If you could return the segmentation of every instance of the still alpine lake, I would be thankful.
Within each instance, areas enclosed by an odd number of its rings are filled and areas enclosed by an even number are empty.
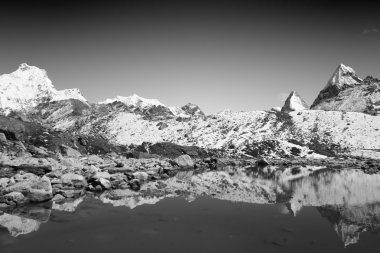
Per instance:
[[[270,168],[260,171],[250,168],[241,168],[228,171],[210,171],[196,174],[191,171],[179,172],[176,176],[163,181],[149,182],[143,185],[140,191],[116,190],[58,203],[46,203],[33,206],[21,207],[0,213],[0,251],[4,253],[17,252],[264,252],[380,252],[380,175],[369,175],[359,170],[335,170],[311,167],[304,167],[294,175],[291,168],[280,172]]]

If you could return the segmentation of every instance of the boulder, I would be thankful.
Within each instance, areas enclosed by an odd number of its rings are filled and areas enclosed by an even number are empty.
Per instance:
[[[18,171],[21,170],[39,175],[43,175],[47,173],[52,171],[52,167],[48,160],[44,158],[24,157],[18,157],[14,159],[3,158],[0,164],[4,167],[9,167],[13,168]]]
[[[64,197],[69,198],[76,198],[81,196],[85,194],[85,190],[83,189],[63,189],[65,190],[61,190],[60,192]]]
[[[104,178],[101,178],[98,180],[99,182],[102,187],[102,188],[107,189],[105,190],[111,189],[111,185],[110,181]]]
[[[7,139],[4,133],[0,132],[0,145],[7,145]]]
[[[103,179],[109,180],[111,177],[111,176],[108,172],[104,171],[98,171],[91,177],[96,180]]]
[[[120,161],[115,161],[115,166],[116,168],[120,168],[124,167],[124,163]]]
[[[130,189],[131,189],[135,191],[139,191],[141,187],[141,184],[139,180],[137,179],[133,179],[135,180],[131,180],[129,183],[129,185]]]
[[[83,166],[81,162],[77,159],[72,157],[64,157],[66,158],[61,158],[60,161],[62,165],[68,167],[76,169],[81,169]]]
[[[76,188],[82,188],[87,187],[87,182],[83,176],[81,175],[76,174],[72,173],[68,173],[61,176],[61,179],[63,186],[72,186]]]
[[[0,178],[0,188],[6,188],[6,187],[8,184],[10,180],[9,178]]]
[[[140,181],[145,181],[147,180],[149,176],[148,173],[140,171],[136,172],[135,172],[132,174],[134,178],[139,180]]]
[[[78,158],[81,157],[81,153],[78,151],[66,145],[62,144],[61,147],[61,153],[65,156]]]
[[[194,162],[189,155],[182,155],[173,160],[179,167],[184,168],[194,168]]]
[[[40,156],[45,157],[49,156],[49,154],[46,148],[43,147],[29,146],[28,149],[29,152],[35,156]]]
[[[60,202],[66,199],[65,198],[65,197],[60,194],[56,194],[53,198],[52,201],[55,202]]]
[[[88,158],[88,163],[94,165],[98,164],[102,164],[104,162],[103,159],[96,155],[90,155]]]
[[[22,193],[18,192],[11,192],[5,195],[0,197],[0,203],[4,203],[8,205],[17,204],[23,204],[25,201],[25,197]]]
[[[11,185],[4,189],[5,193],[17,192],[21,193],[25,196],[28,201],[35,202],[41,202],[49,200],[53,197],[52,188],[49,178],[45,176],[41,178],[36,176],[32,176],[28,175],[23,181],[17,182]]]

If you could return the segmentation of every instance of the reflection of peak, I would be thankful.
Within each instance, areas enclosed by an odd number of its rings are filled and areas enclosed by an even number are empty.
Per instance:
[[[360,233],[366,231],[366,229],[354,224],[347,224],[342,221],[338,224],[334,224],[334,229],[344,244],[345,247],[352,244],[356,244],[359,240]]]
[[[301,202],[297,201],[289,201],[289,202],[285,204],[288,209],[289,213],[293,215],[295,218],[300,211],[301,211],[302,207],[303,207]]]
[[[318,207],[318,211],[320,212],[321,216],[327,219],[334,227],[334,229],[344,244],[346,246],[357,243],[359,239],[360,233],[365,231],[376,232],[380,231],[380,204],[376,203],[374,204],[368,204],[351,206],[347,205],[341,205]]]

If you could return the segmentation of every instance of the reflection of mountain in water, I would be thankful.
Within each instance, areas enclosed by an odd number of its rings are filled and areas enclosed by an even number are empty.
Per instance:
[[[212,171],[196,174],[192,171],[181,171],[176,176],[163,181],[148,182],[142,186],[140,191],[136,192],[128,189],[124,190],[114,190],[104,193],[98,197],[102,202],[111,204],[115,206],[124,206],[132,209],[145,204],[155,204],[165,198],[180,197],[185,198],[190,202],[199,197],[206,196],[228,201],[265,204],[282,203],[286,205],[294,216],[305,206],[312,206],[317,207],[322,216],[328,219],[333,225],[336,232],[346,246],[358,242],[360,233],[365,231],[376,232],[380,227],[380,175],[370,175],[358,170],[346,170],[338,171],[317,167],[305,167],[281,169],[269,167],[263,169],[251,168],[230,168],[225,171]],[[18,209],[0,216],[0,225],[7,227],[12,236],[29,233],[37,230],[42,222],[46,222],[49,218],[51,209],[68,212],[73,212],[83,200],[83,198],[54,204],[50,209],[43,208],[38,211],[28,208]]]
[[[285,187],[291,190],[291,198],[288,205],[295,215],[304,206],[316,206],[323,216],[327,218],[334,226],[335,230],[345,245],[357,243],[360,233],[366,231],[370,231],[375,232],[380,230],[380,174],[370,175],[358,170],[344,170],[335,172],[325,171],[303,179],[290,182]]]

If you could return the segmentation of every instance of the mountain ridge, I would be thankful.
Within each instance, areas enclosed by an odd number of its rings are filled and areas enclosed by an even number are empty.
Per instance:
[[[119,96],[113,99],[108,99],[102,102],[90,104],[75,97],[77,90],[63,90],[66,94],[58,99],[53,98],[61,91],[56,91],[45,71],[23,64],[18,71],[23,73],[31,68],[37,72],[44,82],[33,82],[34,86],[39,87],[38,84],[46,83],[48,94],[48,99],[43,100],[45,92],[39,95],[34,107],[17,107],[17,100],[13,101],[16,109],[21,108],[26,119],[47,125],[58,131],[89,135],[101,136],[116,145],[140,145],[145,142],[149,143],[170,142],[181,145],[193,145],[210,149],[222,149],[232,154],[251,156],[265,155],[286,156],[311,156],[330,155],[338,153],[359,154],[380,156],[379,154],[367,151],[380,149],[380,134],[379,130],[380,118],[363,110],[355,110],[351,112],[335,110],[331,108],[321,109],[317,107],[310,109],[304,101],[295,91],[291,92],[282,109],[262,111],[234,112],[227,110],[217,114],[205,115],[197,105],[189,103],[181,108],[175,107],[168,107],[156,99],[146,99],[135,94],[128,97]],[[359,82],[353,69],[341,64],[329,80],[328,85],[323,91],[332,87],[343,87],[337,94],[328,98],[328,102],[335,104],[336,97],[352,89],[372,87],[377,78],[365,79]],[[28,83],[29,74],[23,75],[27,80],[19,83]],[[369,96],[378,96],[376,88]],[[357,105],[349,99],[344,104]],[[321,103],[327,103],[323,97]]]

